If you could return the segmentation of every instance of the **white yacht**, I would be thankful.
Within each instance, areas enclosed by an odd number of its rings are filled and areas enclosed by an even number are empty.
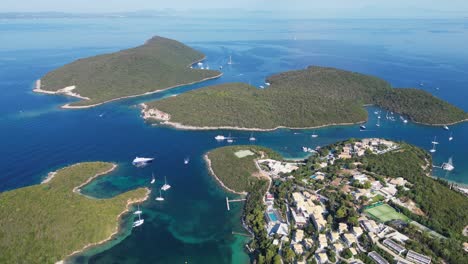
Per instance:
[[[449,129],[449,128],[446,124],[445,126],[444,124],[443,129],[448,131]]]
[[[132,162],[133,165],[138,167],[146,165],[150,163],[155,159],[153,158],[148,158],[140,157],[136,157]]]
[[[380,119],[377,119],[377,123],[376,126],[379,127],[380,127]]]
[[[162,197],[162,193],[160,189],[160,196],[155,199],[157,201],[164,201],[164,198]]]
[[[227,138],[227,142],[229,143],[233,143],[234,141],[234,140],[231,136],[231,134],[229,134],[229,136]]]
[[[152,175],[152,179],[150,183],[152,184],[156,183],[155,182],[154,172]]]
[[[132,226],[132,227],[136,227],[140,226],[144,223],[144,219],[141,219],[141,214],[138,214],[138,220],[134,221],[134,222]]]
[[[230,65],[234,64],[233,63],[232,61],[232,57],[230,54],[229,59],[229,60],[227,64]]]
[[[161,190],[166,191],[170,189],[171,187],[168,183],[167,185],[167,180],[165,175],[165,183],[161,188]]]
[[[453,133],[451,133],[449,139],[449,141],[451,141],[455,138],[453,138]]]
[[[218,135],[214,138],[218,141],[222,141],[226,139],[226,137],[222,135]]]
[[[135,216],[136,215],[142,214],[142,212],[139,207],[139,204],[138,207],[137,211],[134,212]]]
[[[253,135],[253,134],[252,132],[249,138],[249,141],[256,141],[256,139]]]
[[[272,85],[268,82],[265,82],[266,87],[267,86],[268,86]]]
[[[453,157],[449,158],[448,162],[442,164],[442,169],[448,171],[452,171],[454,168],[452,158]]]
[[[317,138],[318,136],[319,135],[315,133],[315,130],[311,136],[313,138]]]
[[[189,158],[185,158],[184,160],[184,164],[187,165],[189,163],[190,159]]]
[[[430,152],[432,153],[436,152],[436,145],[440,143],[436,141],[436,137],[433,138],[435,139],[431,142],[433,146],[431,150],[430,148]]]

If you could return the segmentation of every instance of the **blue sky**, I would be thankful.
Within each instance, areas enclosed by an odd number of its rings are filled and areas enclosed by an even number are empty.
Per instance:
[[[386,15],[390,17],[407,16],[449,16],[468,17],[468,0],[447,0],[443,1],[425,0],[233,0],[229,1],[217,0],[174,0],[170,1],[152,0],[18,0],[8,1],[2,0],[0,3],[0,12],[28,12],[53,11],[76,12],[116,12],[142,10],[152,9],[152,10],[172,8],[173,9],[183,9],[232,8],[240,8],[254,10],[290,11],[297,10],[314,14],[340,17],[349,14],[352,16],[361,15],[365,16],[378,15],[376,16]]]

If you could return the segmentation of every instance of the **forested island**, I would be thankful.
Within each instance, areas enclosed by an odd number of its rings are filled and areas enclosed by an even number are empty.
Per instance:
[[[80,194],[80,189],[97,177],[110,172],[117,166],[111,163],[97,162],[89,162],[72,165],[49,174],[48,178],[40,184],[0,193],[0,263],[55,263],[87,248],[105,242],[118,232],[120,216],[129,210],[131,205],[146,200],[149,194],[149,189],[141,188],[123,193],[115,197],[107,199],[97,199]]]
[[[419,148],[403,142],[395,142],[383,139],[371,138],[367,139],[352,139],[317,148],[309,158],[299,161],[287,161],[272,150],[255,146],[232,146],[219,148],[208,152],[209,166],[218,179],[231,190],[248,193],[244,211],[244,220],[254,237],[247,247],[258,263],[294,263],[299,260],[314,263],[348,263],[359,260],[365,263],[373,263],[379,258],[394,264],[398,261],[406,263],[418,258],[438,263],[464,263],[466,256],[463,243],[468,242],[468,238],[462,234],[468,220],[468,198],[452,188],[451,184],[443,180],[430,177],[432,169],[432,160],[430,154]]]
[[[165,124],[181,128],[194,129],[208,129],[225,128],[271,130],[279,127],[300,128],[305,128],[339,124],[349,124],[367,121],[367,112],[363,105],[377,105],[387,110],[398,113],[415,122],[434,125],[452,124],[466,120],[468,115],[465,111],[442,100],[422,90],[402,88],[392,88],[389,83],[376,77],[337,69],[312,66],[303,70],[291,71],[273,75],[267,79],[267,86],[264,90],[242,83],[230,83],[212,86],[188,92],[178,96],[146,103],[143,112],[145,118],[158,120]]]
[[[221,76],[221,72],[210,70],[192,69],[190,65],[206,58],[203,54],[177,41],[161,37],[154,37],[141,46],[112,53],[78,60],[50,72],[37,81],[34,91],[42,93],[68,95],[82,100],[64,106],[64,108],[83,108],[90,107],[118,99],[142,95],[180,86],[199,82]]]

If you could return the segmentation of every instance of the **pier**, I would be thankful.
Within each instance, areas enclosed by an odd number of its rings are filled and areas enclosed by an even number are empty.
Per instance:
[[[241,199],[237,199],[229,200],[229,199],[227,196],[226,199],[227,210],[230,211],[230,207],[229,203],[234,202],[242,202],[247,200],[245,198]]]

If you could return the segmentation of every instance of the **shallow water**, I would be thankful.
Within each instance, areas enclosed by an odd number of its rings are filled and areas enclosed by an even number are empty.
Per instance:
[[[248,138],[251,132],[229,131],[184,131],[148,125],[139,116],[139,110],[135,105],[146,100],[162,98],[212,84],[241,80],[260,87],[268,75],[282,71],[303,68],[309,65],[331,66],[378,76],[390,81],[395,87],[420,87],[468,111],[468,54],[461,43],[468,43],[466,22],[462,20],[411,21],[307,20],[289,21],[267,20],[236,20],[216,21],[182,18],[173,21],[166,19],[79,19],[9,20],[0,22],[0,34],[7,37],[0,42],[0,152],[0,191],[36,184],[50,171],[76,162],[99,160],[116,162],[120,166],[110,176],[98,179],[84,189],[87,194],[98,197],[109,197],[140,186],[149,186],[152,171],[158,176],[156,186],[160,186],[165,175],[172,186],[164,195],[166,200],[161,204],[153,200],[159,194],[153,192],[151,199],[143,204],[145,223],[141,228],[130,230],[132,218],[127,215],[122,223],[122,232],[115,241],[89,251],[73,260],[79,263],[247,263],[249,258],[242,249],[246,241],[244,237],[232,235],[232,231],[243,232],[240,220],[242,205],[237,203],[230,212],[226,212],[225,197],[234,195],[225,193],[208,174],[202,156],[206,151],[226,144],[215,142],[214,135],[231,133],[236,139],[235,144],[250,144]],[[57,107],[72,100],[64,97],[35,94],[31,91],[33,82],[48,71],[79,58],[139,45],[152,35],[161,35],[181,40],[207,54],[207,63],[213,68],[223,65],[223,77],[200,84],[177,88],[162,93],[110,103],[92,109],[63,111]],[[430,148],[430,141],[436,136],[441,143],[433,157],[437,165],[452,156],[456,169],[448,175],[436,169],[435,174],[449,180],[468,184],[468,138],[468,123],[449,127],[455,139],[449,143],[449,133],[440,128],[383,120],[381,128],[376,127],[375,109],[371,107],[369,111],[368,131],[360,132],[358,126],[341,126],[317,129],[318,138],[311,138],[312,130],[282,130],[254,133],[260,145],[271,147],[289,158],[303,157],[302,146],[315,147],[351,137],[383,137],[410,142],[426,149]],[[143,169],[132,168],[130,161],[137,155],[157,157],[155,163]],[[231,66],[225,65],[230,54],[234,62]],[[188,165],[182,164],[185,157],[191,157]]]

